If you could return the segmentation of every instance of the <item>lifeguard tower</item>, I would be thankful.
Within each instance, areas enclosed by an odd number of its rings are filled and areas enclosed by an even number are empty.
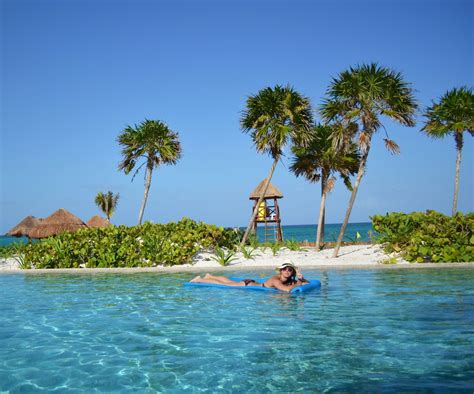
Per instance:
[[[252,231],[256,234],[257,227],[258,223],[264,223],[264,242],[273,241],[281,242],[283,239],[281,227],[281,221],[278,203],[278,199],[283,198],[283,194],[273,185],[270,183],[264,196],[263,200],[258,208],[258,212],[252,225]],[[261,196],[267,179],[264,179],[255,189],[250,195],[249,199],[254,201],[252,212],[253,214],[259,199]]]

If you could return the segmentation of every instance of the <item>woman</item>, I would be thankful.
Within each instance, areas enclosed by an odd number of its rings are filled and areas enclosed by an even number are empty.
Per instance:
[[[268,288],[275,288],[282,291],[289,292],[296,287],[309,282],[305,279],[297,267],[290,262],[285,262],[279,268],[277,266],[278,274],[268,279],[263,283],[259,283],[252,279],[247,279],[240,281],[235,281],[223,276],[216,276],[208,273],[203,277],[197,276],[189,282],[220,284],[230,286],[260,286]]]

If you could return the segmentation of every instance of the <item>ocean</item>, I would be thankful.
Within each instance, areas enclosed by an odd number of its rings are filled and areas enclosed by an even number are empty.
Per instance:
[[[0,236],[0,247],[10,245],[14,243],[26,243],[28,242],[28,238],[26,237],[13,237],[5,235],[4,236]]]
[[[307,225],[283,225],[282,228],[283,236],[284,240],[293,240],[301,242],[315,242],[316,237],[317,225],[313,224],[309,224]],[[361,223],[349,223],[345,231],[344,241],[352,241],[365,242],[370,241],[371,237],[373,234],[373,229],[370,222],[363,222]],[[324,241],[329,242],[336,242],[340,230],[341,224],[326,224]],[[20,237],[0,236],[0,246],[6,246],[15,242],[20,243],[24,243],[28,242],[28,237]],[[260,225],[257,229],[257,235],[261,243],[265,241],[264,227]],[[266,235],[271,235],[273,240],[273,235],[269,230]],[[359,234],[359,239],[357,234]]]
[[[315,242],[316,239],[317,225],[313,224],[309,224],[305,225],[282,225],[283,240],[293,240],[301,242]],[[371,222],[363,222],[361,223],[349,223],[346,228],[345,235],[343,240],[349,242],[353,241],[362,242],[368,242],[374,234]],[[324,238],[324,242],[336,242],[342,224],[326,224],[324,227],[325,231]],[[260,242],[264,242],[265,239],[264,228],[261,224],[257,229],[257,235]],[[274,236],[268,230],[266,234]]]

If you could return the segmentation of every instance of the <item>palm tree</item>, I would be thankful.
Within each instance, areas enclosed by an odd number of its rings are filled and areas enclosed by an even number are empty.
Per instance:
[[[248,98],[245,109],[241,118],[241,127],[244,133],[250,133],[258,153],[268,153],[274,160],[261,195],[256,205],[240,245],[245,244],[257,212],[270,183],[277,164],[283,152],[284,148],[290,141],[304,146],[309,140],[309,134],[312,122],[312,115],[310,101],[288,85],[284,87],[278,85],[273,88],[269,87],[263,89],[257,94]]]
[[[292,149],[294,156],[290,169],[297,176],[303,176],[310,182],[316,182],[321,181],[321,201],[320,206],[315,249],[319,250],[321,241],[324,240],[325,210],[325,205],[327,193],[331,192],[336,178],[331,175],[338,172],[349,190],[353,190],[349,177],[357,172],[360,158],[355,144],[351,143],[349,147],[339,152],[335,150],[332,139],[333,127],[326,125],[316,125],[313,129],[310,143],[307,147],[301,146],[294,146]]]
[[[111,191],[108,191],[105,195],[101,192],[98,193],[95,198],[95,203],[101,210],[106,216],[108,221],[109,221],[117,207],[119,198],[119,194],[114,195]]]
[[[123,158],[119,165],[119,170],[123,170],[128,175],[135,167],[138,160],[143,159],[145,160],[136,170],[132,178],[133,179],[142,166],[146,165],[145,188],[143,201],[139,213],[138,224],[142,224],[142,219],[150,187],[153,169],[163,164],[176,164],[181,157],[182,151],[178,133],[170,130],[166,124],[158,120],[147,120],[134,127],[128,126],[122,131],[117,140],[122,147],[122,154]]]
[[[110,219],[114,213],[117,208],[118,201],[120,197],[118,193],[115,195],[111,191],[107,191],[109,192],[105,193],[99,192],[95,198],[95,203],[105,215],[110,223]]]
[[[463,141],[463,132],[467,131],[474,137],[474,95],[471,88],[463,87],[459,88],[455,88],[449,91],[440,99],[439,103],[435,103],[425,111],[424,116],[426,119],[424,127],[422,129],[428,136],[435,138],[442,138],[449,134],[453,135],[455,141],[457,153],[455,173],[455,182],[452,215],[456,215],[459,187],[459,181]]]
[[[357,193],[361,179],[364,173],[370,149],[372,137],[382,125],[380,117],[384,116],[405,126],[413,127],[415,123],[415,112],[417,108],[412,89],[409,84],[404,81],[401,74],[373,63],[369,65],[361,65],[342,72],[332,82],[327,92],[328,97],[321,107],[321,113],[325,122],[334,122],[339,125],[334,134],[335,148],[346,145],[348,140],[355,140],[359,147],[361,158],[356,178],[346,213],[333,254],[333,258],[337,256]],[[387,136],[384,140],[387,148],[393,153],[399,153],[399,146]]]

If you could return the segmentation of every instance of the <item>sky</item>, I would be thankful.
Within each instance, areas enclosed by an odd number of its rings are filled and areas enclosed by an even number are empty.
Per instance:
[[[221,226],[246,226],[252,209],[249,193],[268,175],[273,159],[257,153],[249,135],[242,132],[239,121],[247,98],[265,87],[288,84],[310,99],[318,121],[317,110],[333,77],[352,66],[374,62],[402,73],[404,79],[412,84],[419,107],[416,127],[406,128],[383,119],[388,136],[399,144],[402,154],[393,156],[383,147],[384,129],[375,134],[367,166],[351,216],[350,222],[367,222],[373,214],[435,210],[450,215],[452,206],[456,152],[453,137],[433,141],[420,131],[423,126],[422,111],[450,89],[461,86],[473,86],[473,2],[456,0],[306,1],[298,0],[208,1],[1,0],[1,70],[0,233],[5,233],[27,215],[45,217],[62,207],[84,220],[101,213],[93,201],[98,191],[120,193],[118,208],[111,221],[115,224],[136,225],[144,190],[144,171],[133,179],[117,169],[122,156],[116,139],[123,129],[149,119],[161,120],[179,134],[184,156],[175,166],[163,166],[155,170],[143,219],[158,223],[180,220],[183,216]],[[317,223],[320,199],[320,184],[311,184],[289,172],[292,157],[288,148],[271,182],[285,195],[280,204],[283,225]],[[474,211],[473,138],[465,133],[458,207],[461,212]],[[326,223],[342,223],[350,195],[340,179],[327,200]]]

